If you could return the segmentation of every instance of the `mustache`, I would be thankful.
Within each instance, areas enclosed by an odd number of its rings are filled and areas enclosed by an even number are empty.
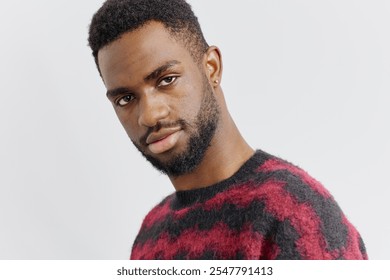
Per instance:
[[[155,126],[151,127],[149,127],[146,133],[141,137],[140,136],[139,143],[141,143],[143,145],[147,145],[146,140],[147,138],[151,133],[156,132],[162,129],[170,128],[175,127],[182,127],[180,128],[185,129],[190,126],[191,126],[188,122],[183,119],[179,119],[179,120],[172,122],[163,122],[159,121]]]

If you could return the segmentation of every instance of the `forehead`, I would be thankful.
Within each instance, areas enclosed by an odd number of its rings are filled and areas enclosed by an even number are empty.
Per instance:
[[[162,23],[155,22],[151,22],[136,30],[123,34],[120,38],[101,49],[98,54],[99,67],[104,81],[107,88],[115,87],[119,84],[129,80],[138,81],[157,67],[166,62],[174,60],[184,63],[194,63],[192,57],[182,43],[174,39]]]

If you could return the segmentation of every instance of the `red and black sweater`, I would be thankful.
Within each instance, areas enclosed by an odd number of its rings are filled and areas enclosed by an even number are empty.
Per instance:
[[[209,187],[186,191],[178,191],[167,197],[146,215],[132,249],[131,259],[367,259],[364,243],[354,226],[350,223],[328,191],[318,182],[301,169],[283,160],[258,150],[232,177]]]

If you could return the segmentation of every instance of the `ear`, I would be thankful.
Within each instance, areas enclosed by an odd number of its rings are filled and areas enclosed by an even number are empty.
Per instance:
[[[210,46],[207,51],[205,55],[205,62],[204,60],[205,70],[206,76],[207,76],[211,85],[215,88],[219,86],[221,81],[222,75],[222,59],[220,50],[215,46]]]

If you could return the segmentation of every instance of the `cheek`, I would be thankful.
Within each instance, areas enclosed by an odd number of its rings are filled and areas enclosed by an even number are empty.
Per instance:
[[[116,110],[116,114],[119,120],[126,132],[130,139],[137,142],[142,135],[142,131],[137,124],[137,120],[135,116],[129,112],[122,111],[118,110]]]
[[[192,123],[195,120],[199,110],[198,101],[192,99],[188,101],[184,101],[181,107],[180,116],[180,117],[188,122]]]
[[[186,93],[182,95],[182,96],[178,101],[179,106],[177,106],[178,110],[180,110],[180,116],[189,120],[194,119],[197,114],[198,114],[203,96],[202,88],[198,86],[200,82],[196,83],[191,81],[190,80],[182,90]]]

